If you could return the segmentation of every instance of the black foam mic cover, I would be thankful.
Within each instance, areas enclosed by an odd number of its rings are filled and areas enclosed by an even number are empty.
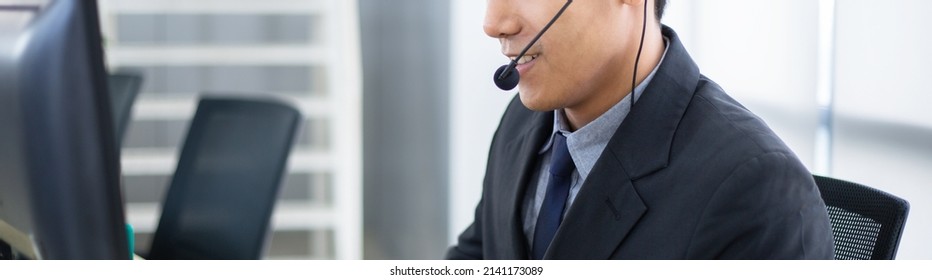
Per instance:
[[[518,84],[520,80],[520,76],[516,69],[509,64],[501,66],[495,73],[493,78],[496,85],[499,88],[506,91],[514,89]]]

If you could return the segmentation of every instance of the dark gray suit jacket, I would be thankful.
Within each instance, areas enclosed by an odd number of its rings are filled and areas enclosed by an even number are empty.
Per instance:
[[[545,255],[545,259],[831,259],[833,255],[833,237],[825,206],[811,175],[794,154],[762,121],[729,96],[717,85],[702,75],[672,29],[664,26],[663,33],[669,40],[668,52],[657,73],[626,119],[617,130],[586,180]],[[450,259],[527,259],[529,249],[522,228],[521,208],[524,194],[538,159],[538,152],[552,129],[553,112],[534,112],[526,109],[516,97],[505,112],[491,146],[481,200],[477,207],[473,224],[462,233],[457,244],[449,249],[446,257]]]

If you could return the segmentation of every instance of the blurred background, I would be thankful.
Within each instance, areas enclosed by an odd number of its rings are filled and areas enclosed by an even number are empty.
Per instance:
[[[471,221],[480,193],[488,147],[501,114],[514,92],[501,93],[491,82],[492,71],[508,61],[500,53],[497,41],[484,36],[482,28],[486,0],[99,0],[106,53],[110,71],[134,71],[144,76],[143,89],[134,107],[122,155],[128,218],[137,230],[137,248],[146,249],[158,220],[159,208],[177,159],[178,150],[200,94],[233,92],[272,95],[294,101],[307,119],[292,155],[273,222],[269,259],[437,259]],[[932,86],[927,79],[932,73],[931,37],[923,35],[932,24],[932,1],[800,0],[772,1],[707,0],[670,0],[663,22],[676,30],[702,71],[769,124],[813,172],[865,184],[900,196],[912,204],[897,258],[901,259],[932,259],[932,228],[932,111]]]

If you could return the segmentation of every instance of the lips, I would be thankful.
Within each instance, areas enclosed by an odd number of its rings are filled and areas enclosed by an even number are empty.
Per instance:
[[[517,64],[520,65],[528,63],[536,59],[540,55],[526,55],[517,59]],[[516,57],[510,57],[510,59],[515,60]]]

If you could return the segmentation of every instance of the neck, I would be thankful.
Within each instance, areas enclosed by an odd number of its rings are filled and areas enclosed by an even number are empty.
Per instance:
[[[638,46],[640,37],[635,42],[631,53],[623,55],[621,67],[613,71],[613,75],[604,75],[603,81],[593,81],[603,85],[596,88],[597,93],[593,94],[589,100],[564,109],[570,129],[574,131],[585,126],[603,114],[634,91],[631,85]],[[665,49],[664,43],[659,24],[649,22],[645,36],[643,49],[638,66],[638,72],[635,81],[635,85],[640,85],[659,63]]]

